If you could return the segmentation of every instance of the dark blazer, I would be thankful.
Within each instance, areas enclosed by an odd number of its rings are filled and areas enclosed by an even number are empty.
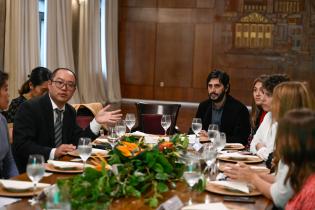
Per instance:
[[[15,120],[13,130],[13,154],[17,164],[20,173],[25,172],[28,158],[30,154],[42,154],[47,162],[52,148],[55,148],[54,125],[54,119],[52,105],[48,94],[44,95],[22,103],[15,116]],[[72,144],[77,145],[79,137],[88,137],[95,139],[97,136],[93,134],[89,126],[85,129],[81,129],[76,122],[76,113],[74,108],[70,105],[66,103],[63,115],[63,126],[62,131],[63,137],[62,144]]]
[[[250,133],[251,128],[249,114],[248,110],[245,105],[240,102],[229,95],[227,95],[223,110],[221,121],[220,131],[226,133],[228,143],[241,143],[244,145],[246,145],[248,137]],[[212,115],[212,101],[209,99],[200,103],[196,114],[196,118],[202,118],[202,128],[207,131],[210,123],[211,125]]]

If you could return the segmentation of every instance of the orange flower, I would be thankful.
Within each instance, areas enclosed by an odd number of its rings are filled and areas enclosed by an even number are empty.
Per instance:
[[[137,156],[139,153],[140,155],[141,150],[138,146],[137,144],[124,141],[121,141],[121,145],[119,145],[115,148],[118,149],[121,153],[122,155],[126,157],[130,157]]]
[[[173,143],[172,142],[164,141],[166,142],[162,142],[159,146],[159,150],[162,151],[165,149],[172,149],[173,147]]]

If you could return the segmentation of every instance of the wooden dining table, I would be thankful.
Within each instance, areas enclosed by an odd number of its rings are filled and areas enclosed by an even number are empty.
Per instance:
[[[272,201],[261,195],[253,197],[256,203],[229,202],[223,201],[224,197],[225,196],[206,191],[200,192],[189,191],[187,185],[184,181],[180,181],[176,183],[176,187],[172,188],[169,192],[163,193],[163,199],[160,200],[160,204],[161,203],[176,195],[183,203],[187,203],[190,197],[194,203],[208,203],[221,202],[225,205],[230,209],[241,210],[256,210],[271,209],[273,205]],[[132,197],[128,197],[117,199],[113,201],[110,207],[111,210],[126,210],[130,209],[135,210],[143,210],[152,209],[145,202],[145,194],[144,197],[138,198]],[[21,200],[5,207],[8,210],[29,210],[40,209],[40,206],[31,206],[28,202],[28,198],[22,198]],[[40,181],[43,183],[55,184],[58,179],[66,179],[78,174],[54,173],[52,175],[45,177]],[[11,179],[18,180],[29,181],[26,173],[19,175]],[[74,158],[70,156],[66,156],[63,160],[68,160]]]

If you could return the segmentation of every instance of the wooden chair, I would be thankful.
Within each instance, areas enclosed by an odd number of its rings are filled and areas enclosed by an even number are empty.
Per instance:
[[[161,119],[163,114],[166,114],[171,115],[171,121],[172,119],[171,125],[167,132],[167,134],[171,135],[175,133],[176,133],[176,128],[175,130],[177,119],[178,114],[181,106],[180,104],[158,104],[140,103],[136,103],[137,113],[138,126],[137,130],[139,130],[146,133],[157,134],[164,134],[164,130],[161,125]]]
[[[86,104],[73,104],[72,106],[75,108],[77,112],[77,116],[76,120],[78,125],[82,128],[86,128],[89,124],[94,118],[94,117],[103,107],[104,106],[100,103],[90,103]]]

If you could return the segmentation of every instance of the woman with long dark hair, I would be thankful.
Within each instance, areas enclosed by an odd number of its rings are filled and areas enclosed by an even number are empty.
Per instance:
[[[37,67],[35,68],[34,68],[29,76],[29,78],[21,87],[19,91],[20,96],[12,100],[12,102],[11,102],[8,110],[5,114],[6,120],[7,118],[8,123],[14,123],[14,117],[20,105],[21,104],[25,101],[37,96],[43,95],[48,89],[48,79],[49,81],[51,75],[51,71],[49,69],[42,67]]]

